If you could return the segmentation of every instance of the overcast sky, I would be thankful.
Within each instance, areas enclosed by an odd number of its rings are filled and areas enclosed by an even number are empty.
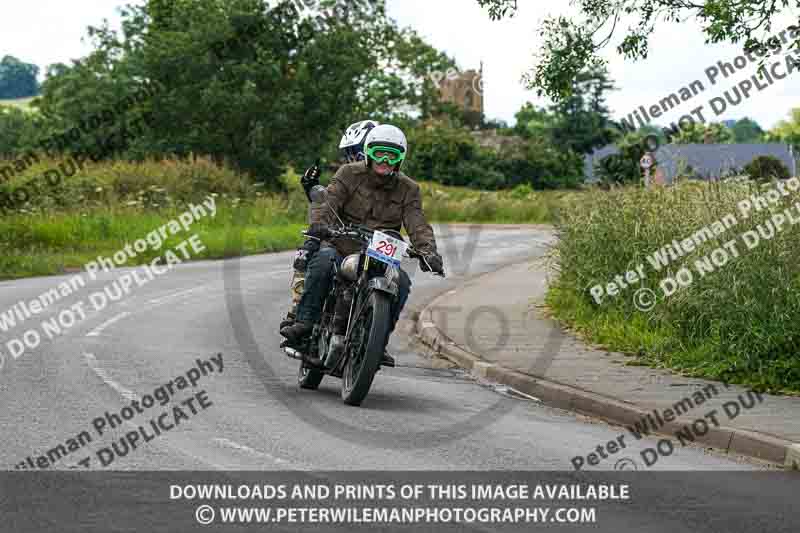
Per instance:
[[[707,102],[756,72],[752,64],[726,79],[721,77],[716,85],[711,85],[704,71],[721,60],[730,62],[741,53],[741,48],[733,45],[705,45],[698,25],[689,21],[681,24],[664,24],[651,40],[649,59],[636,63],[626,62],[610,47],[604,52],[610,63],[611,75],[619,89],[610,95],[608,100],[615,119],[623,118],[640,105],[648,107],[696,80],[702,81],[706,90],[657,120],[662,126],[701,105],[708,120],[737,119],[748,115],[768,128],[785,117],[792,106],[800,107],[800,71],[760,91],[754,90],[749,99],[715,116]],[[542,104],[533,91],[526,90],[520,83],[520,76],[533,64],[539,38],[536,30],[541,19],[548,14],[569,13],[569,0],[553,0],[546,6],[530,0],[519,2],[521,8],[513,19],[493,23],[474,0],[388,0],[390,15],[402,25],[414,27],[428,42],[456,59],[462,69],[477,68],[483,60],[486,116],[513,122],[514,113],[527,101]],[[115,25],[118,21],[117,7],[129,2],[114,0],[14,0],[4,5],[0,22],[0,55],[10,54],[43,67],[54,62],[65,62],[85,54],[90,48],[84,38],[86,26],[108,19]],[[784,28],[798,17],[789,15],[775,24],[775,28]]]

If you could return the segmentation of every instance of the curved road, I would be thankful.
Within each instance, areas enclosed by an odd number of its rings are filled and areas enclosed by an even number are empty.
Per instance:
[[[407,335],[414,313],[437,295],[458,287],[465,279],[544,254],[553,233],[532,227],[479,227],[455,226],[435,228],[450,273],[446,280],[415,271],[411,301],[390,347],[400,366],[380,371],[362,408],[345,407],[339,396],[339,380],[326,377],[319,391],[298,390],[295,377],[298,363],[282,354],[277,326],[288,304],[289,252],[226,261],[186,263],[142,286],[14,360],[5,343],[131,271],[126,269],[108,273],[2,335],[3,366],[0,370],[0,425],[3,429],[0,462],[8,470],[34,462],[63,442],[64,457],[54,457],[54,468],[87,467],[96,470],[231,470],[298,471],[371,470],[455,471],[460,470],[551,471],[568,483],[572,456],[585,455],[621,434],[619,429],[546,406],[490,384],[478,383],[446,362],[427,356]],[[699,499],[683,496],[690,474],[669,478],[638,471],[636,501],[601,516],[602,531],[753,531],[770,521],[782,523],[770,531],[796,531],[796,519],[790,518],[795,493],[779,486],[766,498],[763,478],[731,480],[719,471],[763,469],[749,461],[683,448],[653,469],[706,472],[690,479]],[[14,492],[16,500],[5,500],[11,523],[63,511],[44,505],[38,513],[27,510],[34,504],[33,489],[18,488],[27,478],[0,482],[0,500]],[[71,277],[61,276],[0,283],[0,313],[21,300],[28,301]],[[183,417],[175,415],[171,398],[112,430],[107,427],[99,438],[93,425],[132,412],[132,402],[152,398],[162,386],[180,401],[202,390],[191,404],[182,404]],[[124,498],[111,497],[100,516],[130,519],[148,530],[173,531],[175,527],[158,528],[148,506],[144,512]],[[164,434],[141,441],[131,451],[118,440],[161,412]],[[124,487],[143,502],[163,502],[148,484],[141,486],[105,480],[109,496]],[[58,531],[87,531],[106,522],[57,526]],[[117,442],[116,453],[105,453],[106,469],[96,451]],[[84,485],[67,482],[66,489],[80,499]],[[38,531],[52,527],[17,525],[9,531]],[[186,378],[194,378],[197,388],[186,390]],[[637,448],[656,445],[654,439],[644,439]],[[196,360],[207,360],[204,377]],[[613,469],[614,461],[606,461],[597,468]],[[78,442],[83,430],[93,442]],[[485,532],[494,528],[466,528]]]
[[[196,360],[223,354],[223,371],[203,377],[196,390],[205,389],[212,405],[108,466],[117,469],[407,469],[434,470],[473,469],[571,469],[570,459],[618,436],[620,431],[477,382],[444,361],[430,358],[407,335],[413,313],[438,294],[458,286],[466,278],[543,254],[552,235],[548,230],[529,227],[505,228],[453,226],[436,228],[450,274],[446,280],[415,271],[411,301],[389,348],[398,360],[398,368],[381,370],[362,408],[346,407],[339,398],[340,380],[326,377],[318,392],[297,389],[295,382],[297,363],[278,350],[277,324],[287,309],[290,253],[270,254],[223,262],[200,262],[181,265],[80,322],[61,335],[14,360],[5,348],[6,341],[119,278],[126,270],[106,274],[83,290],[48,307],[45,312],[2,336],[5,365],[0,374],[0,426],[15,429],[4,433],[0,461],[9,470],[28,457],[35,457],[90,428],[94,418],[115,412],[193,367]],[[70,277],[31,279],[0,284],[0,309],[5,310],[20,300],[29,300]],[[681,450],[663,468],[680,470],[750,468],[746,464],[692,450]],[[102,439],[55,462],[58,468],[76,466]],[[139,426],[126,421],[115,431],[108,430],[109,441]],[[158,406],[146,412],[153,414],[163,410]],[[93,458],[90,467],[101,467]]]

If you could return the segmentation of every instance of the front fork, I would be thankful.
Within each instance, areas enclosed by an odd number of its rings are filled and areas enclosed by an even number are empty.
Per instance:
[[[359,299],[353,302],[350,317],[348,321],[347,342],[349,343],[355,320],[361,313],[368,300],[373,292],[377,291],[385,293],[389,295],[393,302],[398,297],[399,291],[398,281],[400,272],[394,267],[388,266],[386,275],[373,277],[366,281],[366,287],[363,281],[358,285],[363,289],[355,292],[359,293]]]

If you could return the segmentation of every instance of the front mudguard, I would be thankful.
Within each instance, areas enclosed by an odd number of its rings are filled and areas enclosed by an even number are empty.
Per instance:
[[[369,298],[373,291],[378,291],[388,294],[393,301],[398,297],[399,287],[396,281],[383,276],[379,276],[369,280],[364,290],[364,294],[360,295],[353,314],[354,319],[358,318],[363,310],[365,303]],[[346,342],[349,343],[353,329],[353,321],[348,326],[348,330],[346,336]]]
[[[398,285],[396,281],[387,279],[386,277],[377,277],[369,280],[367,288],[369,293],[375,290],[390,294],[393,298],[397,297],[399,290]]]

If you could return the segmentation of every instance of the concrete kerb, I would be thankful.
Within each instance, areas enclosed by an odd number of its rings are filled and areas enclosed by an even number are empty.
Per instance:
[[[792,444],[787,451],[785,463],[785,467],[789,469],[800,470],[800,444]]]
[[[433,310],[444,300],[449,299],[458,288],[439,296],[429,303],[418,315],[415,325],[415,333],[420,342],[431,348],[435,353],[470,371],[473,377],[487,379],[513,388],[528,395],[538,398],[548,405],[594,417],[616,425],[632,425],[651,412],[635,405],[559,383],[519,372],[485,360],[456,343],[439,330],[433,320]],[[711,427],[705,435],[695,435],[695,441],[714,448],[763,460],[789,468],[800,469],[800,444],[766,434],[728,427]],[[694,419],[680,418],[665,423],[658,435],[671,436],[686,425],[691,425]],[[478,281],[483,276],[479,276],[470,283]]]

